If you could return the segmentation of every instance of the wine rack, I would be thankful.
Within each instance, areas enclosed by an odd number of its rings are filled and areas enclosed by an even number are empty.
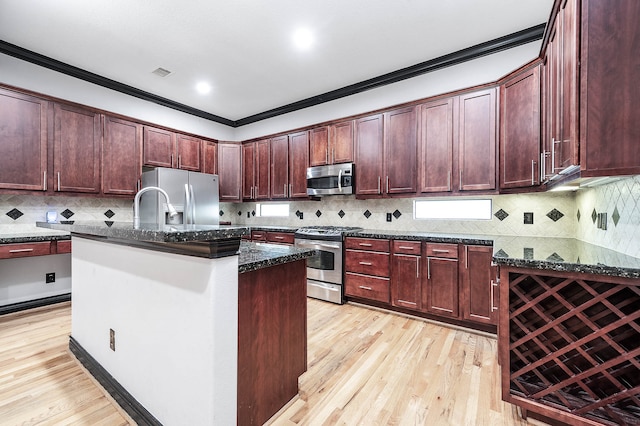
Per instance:
[[[501,295],[503,302],[502,312],[508,313],[501,322],[500,339],[503,376],[503,399],[533,411],[545,411],[540,414],[575,424],[640,425],[640,285],[638,281],[583,274],[509,268],[501,273],[502,284],[508,284]]]

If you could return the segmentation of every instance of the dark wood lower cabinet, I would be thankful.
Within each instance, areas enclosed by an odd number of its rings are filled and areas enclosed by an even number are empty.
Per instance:
[[[420,256],[401,254],[395,254],[392,256],[391,273],[391,291],[392,305],[417,310],[421,310],[421,283],[420,264],[421,258]]]
[[[496,283],[496,267],[491,266],[493,251],[493,247],[489,246],[465,245],[462,254],[463,260],[460,266],[461,298],[462,319],[489,324],[497,325],[498,319],[497,311],[498,311]]]
[[[298,393],[298,377],[307,370],[306,323],[306,261],[302,260],[246,273],[239,274],[238,349],[238,402],[237,425],[262,425],[274,414]]]
[[[443,316],[454,318],[459,318],[459,297],[458,274],[458,260],[454,259],[426,257],[427,278],[426,283],[423,289],[423,298],[422,302],[427,312]]]
[[[499,330],[499,354],[502,367],[502,386],[503,400],[521,407],[524,412],[530,412],[573,425],[640,425],[640,284],[638,280],[586,274],[513,268],[501,266],[501,314]]]

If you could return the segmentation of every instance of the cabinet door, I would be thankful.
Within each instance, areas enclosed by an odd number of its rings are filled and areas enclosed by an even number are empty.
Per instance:
[[[98,193],[100,189],[100,148],[102,135],[101,122],[101,117],[99,113],[72,106],[55,103],[54,108],[54,167],[55,191],[91,193]]]
[[[287,198],[288,191],[289,161],[289,150],[288,137],[287,135],[271,138],[271,198]]]
[[[420,256],[398,254],[394,254],[392,258],[391,273],[391,291],[392,305],[417,310],[421,309],[421,287]]]
[[[176,135],[177,157],[177,162],[176,164],[177,168],[185,170],[195,171],[199,172],[201,169],[201,160],[200,156],[202,143],[201,139],[185,135],[178,134]]]
[[[460,191],[481,190],[492,190],[496,188],[496,93],[494,88],[462,95],[460,97],[459,130],[459,187]]]
[[[241,173],[241,145],[232,143],[218,143],[218,164],[219,186],[219,198],[221,202],[241,202],[241,186],[242,182]]]
[[[354,157],[353,153],[354,147],[354,120],[349,120],[331,126],[329,135],[330,139],[330,159],[333,164],[354,162]]]
[[[356,195],[374,195],[381,194],[382,187],[383,163],[383,114],[356,119],[356,139],[355,158],[356,162],[355,175]]]
[[[385,119],[384,126],[384,139],[385,155],[384,159],[385,169],[385,193],[415,193],[417,188],[417,107],[410,107],[387,112],[384,115]]]
[[[202,164],[201,169],[203,173],[213,174],[217,174],[217,143],[212,141],[203,141],[202,150]]]
[[[633,0],[611,2],[590,0],[583,2],[583,25],[581,69],[581,117],[580,142],[581,168],[591,176],[640,174],[640,156],[638,152],[640,137],[640,110],[637,103],[640,98],[640,29],[637,23],[640,12],[640,2]]]
[[[500,188],[511,188],[535,186],[540,184],[540,107],[540,95],[539,66],[519,74],[504,84],[501,88],[500,116],[501,124],[500,151]]]
[[[255,142],[255,182],[256,188],[254,193],[255,199],[268,199],[270,194],[270,144],[268,139]]]
[[[309,162],[310,166],[317,166],[331,164],[329,144],[329,126],[324,126],[310,130],[309,135]]]
[[[242,144],[242,195],[243,199],[255,199],[255,161],[255,143]]]
[[[494,304],[494,283],[493,279],[495,274],[491,265],[493,248],[489,246],[483,246],[465,245],[464,257],[460,273],[462,285],[462,314],[464,319],[482,323],[497,325],[498,320],[497,311],[497,305]]]
[[[48,104],[45,100],[11,91],[0,89],[0,188],[5,189],[32,190],[46,190],[47,157],[47,110]]]
[[[142,125],[130,121],[104,116],[104,129],[102,171],[102,193],[113,195],[123,195],[134,197],[138,189],[138,184],[142,171],[141,159],[142,143]]]
[[[556,151],[558,135],[560,131],[559,96],[559,66],[558,51],[559,41],[557,20],[550,32],[549,39],[545,52],[543,63],[542,94],[542,106],[543,154],[541,158],[542,164],[542,181],[546,180],[560,170],[556,165]]]
[[[307,185],[306,174],[309,163],[309,136],[307,131],[289,135],[289,198],[302,197],[307,197]]]
[[[144,126],[143,147],[143,165],[145,166],[174,168],[175,133],[162,129]]]
[[[441,100],[428,103],[421,106],[420,113],[419,161],[420,191],[424,193],[435,192],[450,192],[452,188],[453,152],[453,118],[454,98],[446,98]]]
[[[458,276],[458,259],[453,259],[426,257],[427,281],[422,290],[422,305],[423,309],[430,313],[455,318],[459,318],[459,299]]]
[[[560,121],[561,125],[559,138],[559,166],[560,170],[570,166],[579,164],[578,145],[578,56],[577,48],[578,44],[578,27],[577,0],[564,0],[559,11],[558,21],[561,25],[561,49],[559,53],[561,57],[559,65],[561,74],[560,87]],[[635,56],[640,45],[636,42],[635,50],[631,49],[628,53]],[[607,71],[605,80],[612,83],[614,77]],[[615,50],[621,45],[612,42],[611,48]],[[607,16],[607,28],[611,18],[609,12],[605,12]],[[610,40],[611,35],[609,30],[603,35]],[[637,80],[633,80],[632,84],[637,86]],[[636,14],[634,24],[638,19]],[[620,16],[621,19],[629,18]],[[609,63],[607,69],[611,68]]]

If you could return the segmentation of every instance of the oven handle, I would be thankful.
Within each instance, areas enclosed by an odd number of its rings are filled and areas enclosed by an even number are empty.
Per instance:
[[[296,243],[298,245],[303,245],[313,247],[322,247],[334,249],[340,249],[342,248],[338,245],[333,245],[322,243],[315,243],[302,240],[297,240]]]

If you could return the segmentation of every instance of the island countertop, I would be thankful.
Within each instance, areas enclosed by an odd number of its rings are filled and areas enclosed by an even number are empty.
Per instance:
[[[240,246],[238,265],[238,272],[243,273],[281,264],[291,262],[308,258],[314,254],[314,250],[298,248],[293,246],[265,243],[255,243],[243,241]]]

